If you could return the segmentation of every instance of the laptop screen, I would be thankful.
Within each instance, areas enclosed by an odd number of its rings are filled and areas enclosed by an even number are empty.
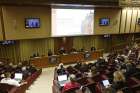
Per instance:
[[[22,80],[23,76],[23,74],[21,73],[15,73],[15,75],[14,79],[18,80]]]
[[[58,81],[62,81],[67,80],[67,75],[59,75],[58,77]]]
[[[104,80],[102,81],[104,86],[107,87],[108,87],[109,83],[110,84],[108,80]]]

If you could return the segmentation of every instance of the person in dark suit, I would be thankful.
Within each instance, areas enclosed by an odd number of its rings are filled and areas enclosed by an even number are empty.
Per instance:
[[[60,75],[67,74],[67,73],[64,67],[63,63],[60,63],[57,69],[57,74]]]
[[[94,51],[92,52],[96,51],[96,48],[92,46],[91,49],[91,51]]]
[[[53,54],[53,53],[50,48],[48,51],[48,56],[52,56]]]
[[[132,63],[131,59],[127,64],[126,62],[126,73],[125,73],[127,77],[131,76],[132,75],[136,72],[136,66]]]

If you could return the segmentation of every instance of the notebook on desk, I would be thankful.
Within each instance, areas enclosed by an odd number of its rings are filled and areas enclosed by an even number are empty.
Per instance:
[[[58,82],[61,87],[63,87],[66,82],[68,82],[68,78],[66,74],[62,75],[59,75],[58,78]]]

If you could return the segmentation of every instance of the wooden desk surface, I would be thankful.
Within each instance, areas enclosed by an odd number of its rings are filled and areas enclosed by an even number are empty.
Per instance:
[[[83,61],[84,59],[84,55],[81,53],[75,53],[75,54],[61,55],[60,56],[60,62],[65,64],[70,63],[74,63],[79,61]]]

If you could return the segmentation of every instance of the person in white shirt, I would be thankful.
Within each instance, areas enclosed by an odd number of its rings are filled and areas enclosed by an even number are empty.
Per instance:
[[[12,73],[8,72],[6,73],[5,74],[5,79],[4,77],[1,81],[1,83],[5,83],[11,85],[17,86],[18,87],[24,84],[27,84],[27,82],[18,83],[20,82],[16,80],[11,78],[11,74]]]

